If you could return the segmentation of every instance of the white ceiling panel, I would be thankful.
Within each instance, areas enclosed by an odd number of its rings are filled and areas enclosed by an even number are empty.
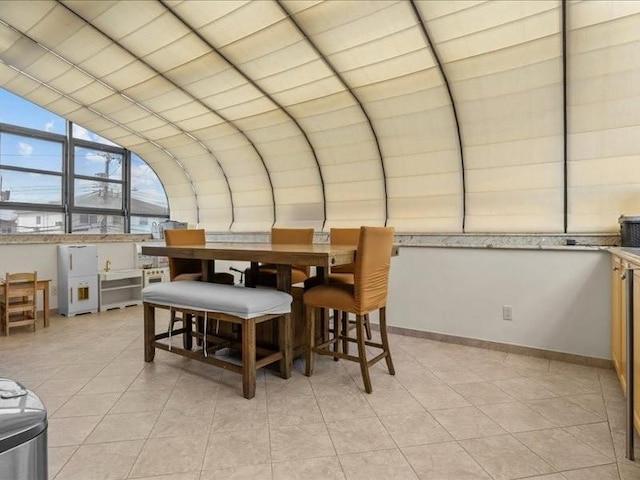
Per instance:
[[[13,0],[0,6],[0,86],[135,151],[156,170],[169,196],[172,216],[211,228],[238,231],[267,230],[272,225],[350,226],[364,223],[392,225],[401,230],[420,232],[462,232],[500,232],[563,232],[566,212],[569,232],[616,231],[618,214],[640,211],[640,162],[637,145],[640,123],[640,2],[532,0],[476,1],[415,0],[418,16],[408,1],[382,0],[146,1],[37,1]],[[563,56],[562,8],[567,9],[566,60]],[[567,104],[565,133],[564,91]]]

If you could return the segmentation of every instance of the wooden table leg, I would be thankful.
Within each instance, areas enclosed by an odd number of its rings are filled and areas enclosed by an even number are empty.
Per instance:
[[[293,355],[293,329],[292,325],[291,314],[286,314],[280,324],[284,327],[283,331],[278,331],[279,344],[283,355],[282,365],[280,371],[284,373],[283,378],[289,378],[291,374]],[[292,290],[291,285],[291,265],[287,265],[277,264],[277,289],[291,295]]]
[[[278,319],[278,333],[279,349],[283,356],[280,362],[280,371],[281,377],[287,379],[291,377],[292,363],[292,331],[291,314],[286,314]]]

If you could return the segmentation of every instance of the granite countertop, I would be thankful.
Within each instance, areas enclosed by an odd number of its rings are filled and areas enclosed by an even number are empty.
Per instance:
[[[614,247],[609,249],[612,254],[632,263],[637,264],[640,269],[640,248],[622,247]]]
[[[394,243],[400,247],[456,248],[562,250],[589,251],[613,248],[620,244],[619,234],[508,234],[468,233],[464,234],[454,233],[447,234],[431,233],[396,233]],[[144,242],[155,242],[164,243],[163,240],[152,239],[151,234],[9,234],[0,236],[0,245],[23,244],[95,243]],[[269,242],[269,232],[207,232],[207,242],[239,242],[254,243]],[[328,243],[328,232],[317,232],[314,237],[314,243]]]
[[[141,242],[151,239],[151,234],[4,234],[0,236],[0,245],[25,244],[49,244],[72,243],[80,244],[134,242]]]

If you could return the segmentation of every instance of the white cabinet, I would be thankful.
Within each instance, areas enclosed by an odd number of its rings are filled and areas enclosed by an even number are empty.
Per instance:
[[[58,250],[58,307],[60,314],[70,317],[81,313],[93,313],[98,311],[97,259],[97,247],[93,245],[59,245]]]
[[[100,303],[99,308],[101,312],[111,309],[137,305],[141,305],[142,275],[142,270],[138,269],[132,269],[128,270],[119,270],[99,273],[99,281]]]

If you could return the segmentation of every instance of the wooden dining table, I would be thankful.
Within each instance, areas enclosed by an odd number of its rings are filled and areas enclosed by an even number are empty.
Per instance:
[[[144,255],[191,259],[200,259],[203,263],[203,281],[208,281],[214,276],[216,260],[251,262],[253,267],[257,266],[258,262],[275,264],[277,271],[277,289],[292,294],[294,301],[292,308],[292,322],[293,356],[301,354],[304,347],[304,310],[302,306],[301,288],[291,287],[291,265],[315,267],[317,275],[322,283],[330,267],[349,264],[355,261],[356,246],[333,246],[328,244],[294,245],[278,245],[267,243],[251,243],[232,242],[228,243],[208,243],[204,245],[171,246],[161,245],[143,245],[140,252]],[[275,344],[274,332],[265,330],[257,333],[258,341]],[[392,253],[397,255],[397,246]]]

